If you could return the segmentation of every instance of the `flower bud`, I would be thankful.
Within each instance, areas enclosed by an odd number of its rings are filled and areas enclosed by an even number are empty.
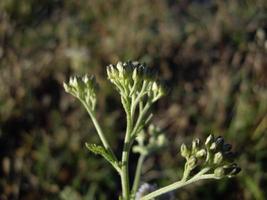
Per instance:
[[[225,175],[225,171],[223,167],[218,167],[220,168],[216,168],[214,171],[214,175],[218,178],[223,178]]]
[[[118,68],[119,73],[123,73],[124,70],[122,62],[118,62],[116,66],[117,70]]]
[[[213,151],[217,150],[216,149],[216,143],[214,141],[210,146],[210,150]]]
[[[188,158],[190,156],[190,152],[185,144],[182,144],[180,148],[181,148],[180,152],[181,150],[181,156],[185,158]]]
[[[64,88],[67,93],[70,93],[71,91],[71,87],[67,84],[64,82],[63,85]]]
[[[211,133],[207,138],[205,142],[205,144],[208,148],[211,144],[212,142],[213,144],[214,138],[214,137]]]
[[[196,154],[197,159],[198,158],[202,158],[206,156],[206,154],[207,154],[205,149],[203,149],[199,150]]]
[[[134,68],[132,75],[132,79],[135,81],[139,81],[138,80],[137,68]]]
[[[152,86],[152,90],[155,92],[159,91],[158,90],[158,86],[156,82],[153,82]]]
[[[193,156],[191,156],[188,161],[187,164],[187,165],[189,169],[189,170],[193,170],[197,165],[197,158]]]
[[[109,80],[112,76],[112,67],[113,69],[112,65],[108,65],[110,66],[107,66],[107,73]]]
[[[157,138],[157,146],[159,147],[163,147],[167,142],[166,138],[164,134],[160,134]]]
[[[74,87],[76,87],[78,85],[77,82],[77,77],[75,76],[74,76],[70,77],[70,79],[69,84],[73,86]]]
[[[223,160],[223,156],[221,152],[217,152],[214,157],[214,164],[221,164]]]
[[[197,138],[193,140],[192,145],[192,152],[196,152],[199,148],[200,142],[201,141]]]

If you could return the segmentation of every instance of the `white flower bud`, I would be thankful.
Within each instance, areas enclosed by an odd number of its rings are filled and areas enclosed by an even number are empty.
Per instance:
[[[187,163],[189,170],[193,170],[197,165],[197,158],[193,156],[191,157],[190,158]]]
[[[180,148],[181,154],[182,157],[187,158],[190,156],[190,152],[185,144],[182,144]]]
[[[157,138],[157,143],[158,147],[161,147],[165,145],[167,141],[165,135],[164,134],[160,134]]]
[[[210,146],[210,150],[215,151],[216,147],[216,143],[214,141]]]
[[[217,152],[214,157],[214,164],[221,164],[223,160],[223,156],[221,152]]]
[[[218,167],[220,168],[216,168],[214,171],[214,174],[217,178],[221,178],[225,176],[225,171],[223,167]]]
[[[66,92],[69,93],[71,92],[71,87],[67,84],[64,82],[63,81],[63,86]]]
[[[197,138],[193,140],[192,145],[192,152],[196,152],[198,149],[200,144],[200,140]]]
[[[73,87],[77,87],[78,85],[77,77],[75,76],[74,76],[70,78],[69,84]]]
[[[159,91],[158,90],[158,86],[156,82],[153,82],[152,86],[152,90],[155,92]]]
[[[119,77],[122,78],[124,77],[125,71],[124,67],[123,66],[122,62],[118,62],[116,66],[118,70],[119,74]]]
[[[206,154],[206,150],[202,149],[200,150],[196,153],[196,157],[198,158],[202,158],[206,156],[207,152]]]
[[[132,79],[135,81],[137,81],[138,77],[137,76],[137,68],[134,68],[132,75]]]
[[[211,133],[207,138],[205,142],[205,144],[208,148],[210,145],[214,140],[214,137]]]

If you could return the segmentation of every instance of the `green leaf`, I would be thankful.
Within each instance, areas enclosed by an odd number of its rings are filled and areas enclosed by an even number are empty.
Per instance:
[[[112,164],[115,169],[119,172],[120,170],[119,164],[118,162],[111,153],[102,146],[101,145],[91,144],[86,143],[86,145],[87,149],[97,155],[101,155],[103,157],[109,162]]]

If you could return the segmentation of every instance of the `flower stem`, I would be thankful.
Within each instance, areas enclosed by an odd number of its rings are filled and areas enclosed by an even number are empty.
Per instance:
[[[96,129],[102,143],[105,148],[111,153],[115,160],[117,160],[116,156],[115,155],[108,142],[108,141],[105,136],[97,120],[94,112],[88,107],[84,101],[80,100],[86,109],[95,127],[95,129]]]
[[[129,200],[130,195],[129,176],[128,168],[129,162],[129,156],[131,145],[131,140],[132,122],[131,113],[130,109],[129,102],[125,101],[122,99],[122,102],[126,113],[127,121],[126,135],[125,135],[123,151],[122,156],[122,166],[120,176],[121,176],[122,192],[123,200]]]
[[[136,194],[140,181],[141,174],[142,170],[142,166],[146,156],[143,154],[142,153],[139,157],[137,165],[135,174],[134,181],[132,188],[132,195],[134,196]]]
[[[194,182],[205,179],[216,179],[216,178],[214,174],[206,174],[202,175],[197,175],[186,181],[182,180],[179,181],[164,187],[157,190],[153,192],[152,192],[145,196],[140,199],[142,200],[147,200],[152,199],[159,196],[169,192],[185,186]]]

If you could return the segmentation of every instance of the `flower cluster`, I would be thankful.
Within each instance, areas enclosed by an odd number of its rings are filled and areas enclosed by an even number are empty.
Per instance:
[[[66,92],[74,96],[86,104],[88,108],[92,111],[96,110],[95,109],[96,101],[96,82],[94,76],[90,76],[86,75],[82,77],[80,76],[76,76],[70,77],[69,82],[67,83],[63,83],[64,88]]]
[[[129,61],[123,63],[119,61],[116,65],[111,65],[107,66],[107,72],[108,78],[116,87],[120,93],[123,97],[140,98],[144,97],[146,95],[153,103],[165,94],[165,89],[160,83],[155,80],[155,73],[145,65],[138,62]]]
[[[235,155],[231,150],[232,146],[224,142],[224,139],[220,136],[216,138],[211,134],[205,141],[204,145],[201,144],[199,139],[194,139],[192,143],[191,148],[188,147],[184,144],[181,145],[181,154],[186,160],[185,169],[185,173],[184,175],[186,179],[192,170],[199,166],[206,169],[206,172],[213,172],[216,178],[231,177],[239,173],[241,169],[234,163],[234,159]]]
[[[138,153],[139,153],[146,156],[147,155],[152,153],[160,149],[165,146],[166,146],[167,142],[167,140],[164,133],[157,127],[156,126],[151,124],[148,128],[148,134],[145,134],[145,131],[140,132],[136,138],[137,143],[133,148],[133,152]]]

